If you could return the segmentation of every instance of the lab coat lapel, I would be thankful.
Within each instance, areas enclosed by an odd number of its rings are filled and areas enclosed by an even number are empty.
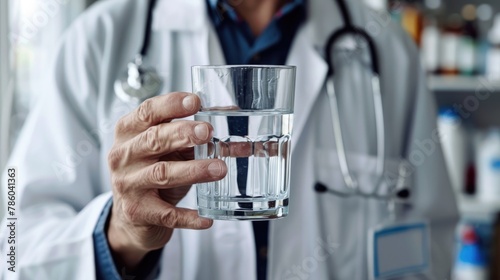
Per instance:
[[[297,74],[295,94],[294,119],[294,129],[293,134],[297,135],[292,146],[292,150],[293,152],[297,140],[303,130],[310,112],[316,99],[321,91],[324,83],[328,68],[325,62],[316,51],[313,46],[307,38],[308,33],[303,30],[296,37],[294,45],[291,50],[287,64],[297,66]]]
[[[204,0],[185,0],[181,1],[173,0],[159,0],[154,12],[153,25],[153,30],[171,31],[171,33],[180,32],[189,32],[195,35],[193,41],[199,47],[194,55],[197,57],[193,60],[199,65],[221,65],[225,64],[224,55],[215,30],[208,15],[206,4]]]
[[[181,90],[186,91],[190,91],[191,87],[190,67],[194,65],[218,65],[225,64],[224,56],[216,33],[208,16],[206,4],[204,0],[189,0],[180,2],[173,0],[159,0],[154,13],[152,29],[162,34],[162,49],[156,50],[163,54],[164,59],[160,59],[161,62],[160,69],[165,68],[162,72],[166,74],[164,92],[176,91]]]
[[[161,0],[157,2],[154,13],[153,24],[152,26],[154,30],[188,31],[197,31],[206,29],[206,25],[205,25],[207,18],[206,6],[203,0],[184,0],[180,1],[176,0]]]
[[[312,0],[308,2],[308,19],[303,27],[299,31],[295,39],[286,64],[297,66],[297,75],[295,97],[295,106],[294,129],[293,134],[296,135],[292,150],[293,151],[299,138],[303,131],[315,102],[320,94],[323,90],[323,86],[327,75],[328,65],[322,56],[323,47],[330,34],[341,27],[342,23],[341,19],[334,5],[333,1]]]

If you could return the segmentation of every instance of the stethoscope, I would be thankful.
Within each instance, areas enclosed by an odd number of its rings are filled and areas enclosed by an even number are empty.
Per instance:
[[[319,193],[330,193],[342,197],[350,197],[355,196],[385,200],[399,199],[404,200],[410,196],[410,190],[406,181],[408,175],[403,166],[399,167],[399,177],[396,184],[392,190],[386,194],[379,194],[379,190],[384,182],[385,162],[385,135],[384,116],[380,83],[380,74],[379,63],[375,43],[366,31],[353,25],[346,3],[342,0],[336,0],[345,25],[330,36],[325,47],[326,60],[329,66],[326,87],[331,109],[331,116],[333,124],[334,137],[340,168],[345,185],[346,191],[334,190],[319,182],[315,185],[315,190]],[[375,110],[377,147],[376,174],[377,178],[373,192],[365,192],[361,191],[357,180],[350,170],[348,163],[343,134],[340,121],[340,117],[334,81],[334,65],[332,57],[334,44],[347,35],[353,36],[366,41],[369,48],[371,61],[373,102]],[[156,0],[149,0],[145,34],[140,52],[136,56],[134,60],[128,64],[128,69],[123,77],[115,81],[114,87],[116,95],[125,102],[135,101],[140,102],[159,94],[163,83],[162,79],[154,68],[147,68],[143,66],[143,60],[149,48],[152,22],[152,15]]]
[[[331,116],[335,142],[339,164],[345,186],[345,191],[334,190],[319,182],[313,188],[319,193],[330,193],[342,197],[352,197],[354,196],[389,201],[399,200],[404,201],[409,198],[411,193],[406,179],[409,175],[405,166],[401,165],[399,169],[398,179],[393,187],[385,194],[380,194],[379,190],[384,183],[385,163],[386,163],[385,152],[385,137],[384,114],[380,82],[380,74],[379,63],[375,44],[371,37],[364,30],[353,25],[352,20],[347,8],[346,3],[342,0],[336,0],[339,7],[345,25],[340,29],[334,32],[328,39],[325,49],[325,55],[328,66],[328,72],[326,84],[326,89],[331,109]],[[371,82],[376,125],[377,155],[375,170],[376,177],[375,186],[371,192],[364,192],[360,189],[358,181],[349,168],[340,117],[334,80],[334,64],[332,56],[335,44],[341,39],[349,35],[355,37],[357,42],[364,40],[367,44],[370,53],[372,75]]]
[[[143,66],[143,61],[147,54],[149,48],[151,32],[153,10],[157,0],[149,0],[148,7],[148,12],[143,41],[140,51],[133,60],[128,64],[128,68],[125,74],[120,78],[115,81],[114,86],[115,92],[118,97],[125,102],[141,102],[147,99],[155,96],[159,94],[162,88],[163,80],[158,74],[155,68],[151,67],[148,68]]]

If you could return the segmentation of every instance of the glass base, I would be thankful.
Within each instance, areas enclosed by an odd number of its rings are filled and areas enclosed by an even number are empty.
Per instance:
[[[252,209],[234,209],[206,208],[198,206],[198,210],[199,216],[216,220],[244,220],[248,221],[271,220],[285,218],[288,214],[288,199],[282,201],[274,201],[277,203],[273,205],[279,205],[279,206],[267,209],[260,209],[256,210]],[[246,202],[246,206],[250,203]]]

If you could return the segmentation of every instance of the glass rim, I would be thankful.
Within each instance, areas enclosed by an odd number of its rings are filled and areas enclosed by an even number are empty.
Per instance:
[[[297,66],[281,65],[249,65],[242,64],[238,65],[194,65],[190,68],[195,69],[239,69],[246,68],[265,69],[276,69],[291,70],[295,70]]]

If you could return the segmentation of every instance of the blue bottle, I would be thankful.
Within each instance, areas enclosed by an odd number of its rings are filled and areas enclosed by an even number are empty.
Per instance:
[[[486,280],[487,274],[487,264],[476,233],[473,227],[467,226],[463,229],[461,245],[456,262],[453,274],[453,280]]]

